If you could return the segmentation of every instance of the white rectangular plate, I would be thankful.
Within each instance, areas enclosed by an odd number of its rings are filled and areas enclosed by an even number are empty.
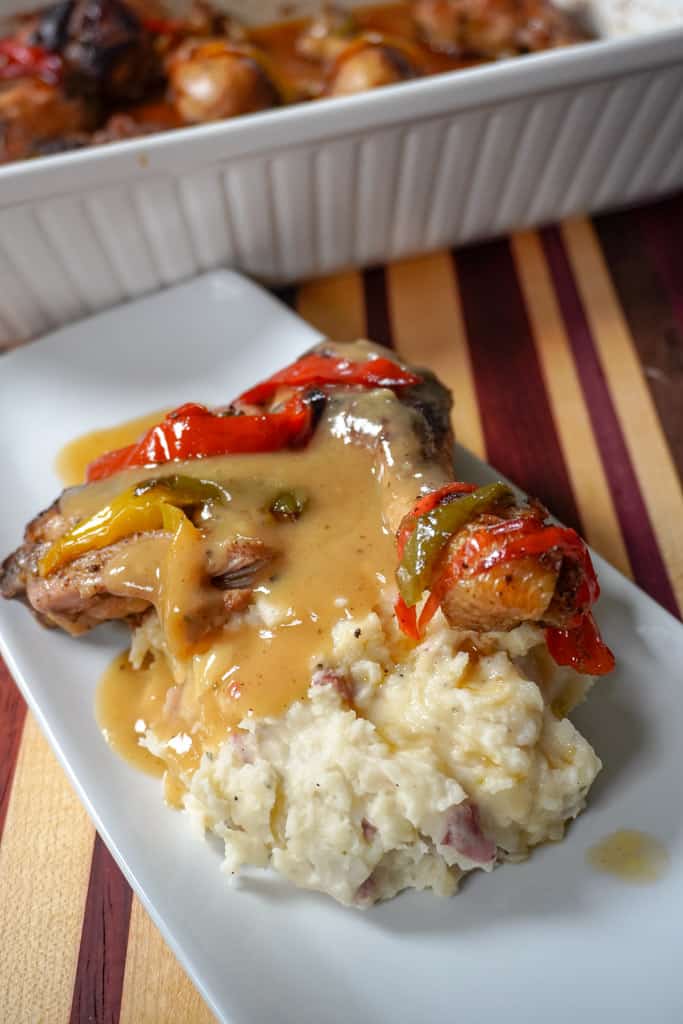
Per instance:
[[[125,640],[124,632],[105,628],[78,640],[40,628],[20,604],[0,601],[0,646],[25,696],[109,848],[184,966],[222,1021],[335,1024],[357,1022],[497,1024],[498,1020],[615,1023],[680,1021],[683,878],[681,771],[683,627],[611,567],[597,559],[603,590],[598,616],[620,665],[574,717],[605,762],[588,807],[562,844],[539,849],[528,862],[473,876],[456,898],[441,901],[429,894],[410,894],[365,913],[345,909],[324,898],[299,892],[261,871],[232,888],[220,872],[217,846],[192,839],[180,814],[164,807],[159,781],[138,773],[110,752],[93,716],[94,691],[101,672]],[[234,273],[220,272],[74,325],[0,360],[0,475],[5,484],[0,536],[2,556],[18,545],[24,524],[60,492],[52,461],[59,446],[80,433],[189,400],[220,404],[316,342],[320,335],[257,287]],[[671,854],[671,869],[661,882],[637,888],[595,873],[585,864],[586,847],[617,828],[639,828],[660,837]],[[492,479],[494,471],[458,449],[458,476],[480,482]]]

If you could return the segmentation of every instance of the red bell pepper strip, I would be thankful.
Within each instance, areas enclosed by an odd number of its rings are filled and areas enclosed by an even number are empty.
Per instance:
[[[420,640],[421,634],[418,626],[415,607],[409,607],[400,594],[394,606],[394,611],[400,628],[403,633],[416,642]]]
[[[572,628],[563,629],[557,628],[546,629],[546,638],[549,652],[558,665],[573,667],[576,671],[592,675],[605,675],[615,668],[615,659],[612,652],[602,639],[591,612],[586,612],[580,619],[579,623]]]
[[[322,387],[326,385],[359,386],[371,388],[384,388],[399,389],[420,383],[422,378],[403,369],[388,359],[380,358],[363,362],[354,362],[347,359],[310,354],[305,356],[261,383],[250,389],[240,396],[240,401],[251,404],[263,404],[271,399],[281,386],[302,387]]]
[[[421,611],[417,626],[419,635],[422,636],[427,626],[440,606],[442,595],[434,590],[429,593]]]
[[[87,483],[104,479],[122,470],[134,467],[160,464],[179,459],[183,460],[225,454],[269,452],[297,445],[305,441],[313,425],[313,414],[310,405],[297,393],[279,412],[253,415],[220,415],[212,413],[204,406],[188,403],[168,414],[161,423],[147,431],[139,441],[132,445],[105,454],[90,464],[86,476]]]
[[[160,464],[175,459],[189,459],[229,453],[275,451],[306,439],[313,425],[311,406],[302,397],[302,389],[327,385],[401,388],[419,383],[421,378],[382,358],[361,363],[310,354],[243,394],[238,401],[250,404],[265,404],[283,384],[298,389],[281,412],[250,415],[221,416],[212,413],[203,406],[188,404],[172,412],[157,426],[148,431],[136,444],[103,455],[88,467],[87,482],[99,480],[132,466]]]
[[[30,76],[40,78],[51,85],[60,82],[63,70],[63,62],[59,55],[53,54],[41,47],[21,43],[11,37],[0,39],[0,81]]]

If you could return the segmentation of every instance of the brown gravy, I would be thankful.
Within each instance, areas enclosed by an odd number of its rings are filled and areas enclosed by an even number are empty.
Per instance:
[[[632,883],[647,883],[656,881],[666,874],[669,867],[669,855],[664,845],[656,838],[642,831],[622,829],[607,836],[588,850],[586,856],[587,862],[596,869]]]
[[[115,751],[136,767],[151,774],[161,775],[163,764],[140,744],[147,723],[157,717],[166,697],[167,690],[173,681],[168,672],[158,672],[156,662],[133,671],[127,651],[117,656],[103,677],[96,696],[96,717],[106,740]]]
[[[316,664],[324,665],[332,650],[331,628],[344,616],[361,618],[380,605],[382,589],[395,570],[395,545],[391,533],[385,528],[372,451],[319,429],[309,446],[302,451],[209,458],[150,470],[133,470],[84,489],[67,492],[61,502],[68,512],[84,517],[99,509],[134,481],[166,471],[220,481],[231,500],[202,525],[202,560],[210,547],[237,535],[258,537],[277,553],[256,594],[278,613],[268,625],[252,616],[233,630],[229,625],[178,658],[176,680],[164,657],[149,655],[141,669],[133,670],[125,653],[115,660],[103,678],[97,700],[97,718],[108,741],[116,751],[144,770],[159,770],[158,761],[139,745],[145,728],[152,727],[157,736],[170,743],[163,756],[172,777],[194,770],[203,751],[216,749],[245,716],[277,715],[306,693]],[[158,605],[163,601],[157,568],[169,541],[145,542],[135,558],[123,556],[108,568],[110,586],[121,593],[150,592]],[[72,443],[58,461],[70,468],[70,479],[82,474],[84,464],[114,444],[126,444],[159,415],[96,433]],[[297,522],[276,522],[267,510],[274,494],[295,486],[308,494],[308,504]],[[172,597],[172,604],[193,598],[179,592]]]
[[[167,410],[147,414],[110,428],[99,429],[73,439],[60,450],[55,461],[55,468],[62,482],[67,486],[79,485],[84,481],[88,465],[98,457],[106,452],[129,445],[134,442],[149,428],[155,425],[163,418]]]

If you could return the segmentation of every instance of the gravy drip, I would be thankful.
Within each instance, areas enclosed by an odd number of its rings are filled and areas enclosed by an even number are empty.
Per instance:
[[[624,881],[635,883],[647,883],[657,881],[665,874],[669,866],[669,855],[663,844],[656,838],[642,831],[621,829],[609,835],[588,850],[586,858],[589,864],[598,870],[615,876]]]
[[[96,430],[76,438],[64,446],[59,452],[55,461],[55,468],[62,482],[68,487],[83,483],[88,465],[105,452],[126,446],[136,441],[146,430],[155,425],[165,416],[167,409],[145,415],[110,428]]]

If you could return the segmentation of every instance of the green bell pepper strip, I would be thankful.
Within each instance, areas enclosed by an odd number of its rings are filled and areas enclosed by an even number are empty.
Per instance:
[[[477,516],[488,511],[503,500],[514,498],[510,488],[501,482],[496,482],[459,497],[454,500],[437,505],[434,509],[419,516],[412,531],[406,541],[396,575],[399,591],[408,608],[418,603],[423,593],[430,585],[437,560],[443,549],[451,537]]]
[[[155,490],[160,491],[166,490],[170,491],[169,501],[178,506],[187,506],[193,504],[200,504],[212,501],[223,503],[227,500],[228,496],[225,490],[215,482],[184,474],[170,474],[166,476],[156,477],[142,481],[132,489],[136,497],[141,496]]]
[[[172,475],[142,482],[124,491],[96,513],[79,523],[52,544],[38,564],[40,576],[44,577],[65,564],[92,550],[100,550],[132,534],[164,528],[164,508],[170,506],[177,508],[189,507],[211,501],[225,501],[227,495],[217,484],[184,475]]]

